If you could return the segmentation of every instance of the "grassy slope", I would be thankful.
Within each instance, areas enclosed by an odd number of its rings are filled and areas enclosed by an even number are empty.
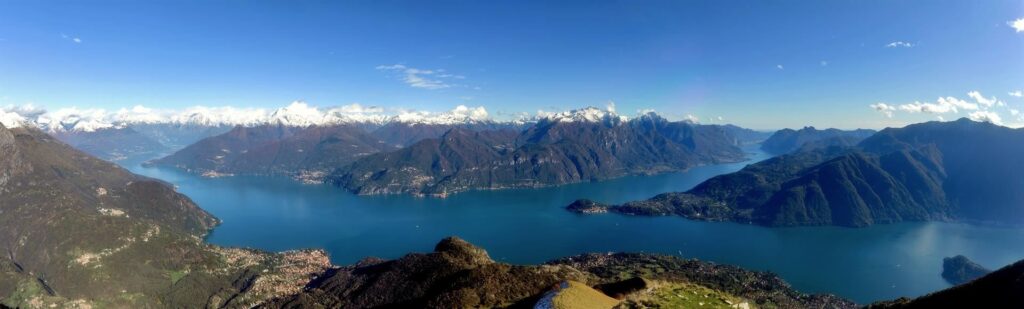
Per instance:
[[[297,252],[281,255],[248,250],[231,250],[204,244],[200,238],[216,223],[215,219],[168,185],[159,181],[134,175],[112,164],[82,153],[37,130],[20,128],[12,130],[0,127],[0,227],[0,290],[0,303],[14,307],[35,308],[81,304],[117,308],[142,307],[201,307],[207,305],[244,306],[255,300],[297,291],[310,274],[320,270],[329,263],[321,251]]]

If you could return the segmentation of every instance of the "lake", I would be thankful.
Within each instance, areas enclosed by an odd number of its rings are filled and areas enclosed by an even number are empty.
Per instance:
[[[548,188],[466,192],[444,199],[403,196],[357,196],[327,185],[304,185],[284,177],[249,177],[205,178],[168,168],[148,168],[126,163],[133,172],[167,181],[224,222],[207,239],[217,245],[251,247],[274,251],[304,248],[326,248],[335,264],[351,264],[365,257],[396,258],[410,252],[429,252],[440,239],[454,234],[486,249],[495,260],[517,264],[532,264],[579,253],[623,251],[664,253],[777,273],[800,291],[815,293],[832,293],[863,303],[903,296],[912,297],[950,286],[940,276],[943,257],[963,254],[982,265],[994,269],[1024,258],[1024,228],[1003,228],[947,223],[907,223],[858,228],[823,227],[771,228],[741,224],[700,222],[677,217],[634,217],[615,215],[577,215],[564,210],[565,205],[581,197],[614,204],[649,197],[663,192],[684,191],[713,176],[738,170],[748,164],[768,157],[750,147],[751,162],[700,167],[681,173],[631,177]]]

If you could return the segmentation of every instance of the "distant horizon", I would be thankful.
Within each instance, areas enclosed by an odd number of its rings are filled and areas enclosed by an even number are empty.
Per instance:
[[[457,106],[482,107],[497,120],[545,111],[555,112],[615,102],[619,114],[631,115],[650,108],[672,120],[697,118],[703,123],[728,123],[761,130],[791,127],[882,128],[934,120],[967,118],[1016,127],[1024,126],[1024,3],[1017,1],[931,3],[918,0],[896,2],[830,1],[826,3],[743,3],[654,1],[642,3],[596,2],[562,5],[544,2],[484,3],[461,1],[394,6],[386,3],[311,3],[302,5],[244,2],[146,2],[142,3],[6,2],[0,16],[0,109],[8,111],[30,105],[53,111],[69,108],[114,111],[140,106],[161,110],[181,110],[195,106],[275,109],[299,100],[320,108],[357,104],[393,110],[444,112]],[[936,17],[956,16],[956,27],[936,27]]]

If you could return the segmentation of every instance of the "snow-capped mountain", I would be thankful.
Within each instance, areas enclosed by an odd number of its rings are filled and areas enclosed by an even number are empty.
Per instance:
[[[278,125],[294,127],[327,126],[345,124],[362,124],[377,127],[390,123],[410,123],[440,125],[472,124],[494,122],[484,107],[469,107],[460,105],[451,110],[443,112],[412,111],[404,110],[388,114],[380,107],[366,107],[356,104],[324,109],[319,108],[300,101],[295,101],[287,106],[273,110],[258,108],[212,107],[197,106],[178,111],[155,109],[139,106],[112,111],[97,109],[64,108],[51,111],[42,111],[31,109],[31,114],[24,113],[18,108],[9,107],[4,109],[5,122],[31,123],[47,132],[93,132],[98,130],[130,127],[136,125],[170,124],[184,126],[219,127]]]
[[[547,113],[543,112],[538,112],[538,121],[559,122],[588,122],[612,124],[616,124],[628,121],[628,117],[616,113],[613,107],[602,109],[593,106],[589,107],[562,112]]]
[[[26,119],[19,114],[13,112],[9,112],[0,110],[0,123],[5,127],[10,128],[14,128],[19,127],[25,123]]]

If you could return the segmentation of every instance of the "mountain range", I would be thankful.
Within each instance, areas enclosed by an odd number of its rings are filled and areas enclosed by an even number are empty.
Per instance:
[[[736,146],[756,142],[767,134],[734,126],[700,125],[685,122],[672,123],[652,113],[630,120],[611,111],[588,108],[567,112],[549,114],[535,121],[499,122],[471,117],[447,117],[426,121],[421,118],[398,117],[393,121],[373,126],[354,124],[299,126],[277,125],[239,126],[226,133],[201,140],[164,158],[153,160],[150,164],[176,167],[210,176],[245,174],[265,174],[288,175],[310,182],[329,181],[361,194],[398,193],[443,194],[474,188],[494,188],[550,185],[622,176],[628,173],[650,173],[688,168],[699,164],[736,161],[743,156]],[[541,160],[565,162],[562,167],[542,166],[533,172],[520,167],[504,167],[493,175],[485,175],[478,167],[512,160],[525,160],[526,156]],[[355,173],[364,174],[372,171],[381,174],[370,180],[351,177]],[[435,183],[423,182],[427,177],[449,178]],[[591,131],[578,137],[571,127]],[[615,149],[604,149],[596,142],[614,144]],[[384,188],[381,182],[393,182],[390,188]],[[589,138],[590,144],[575,144]],[[540,157],[546,151],[560,152]],[[485,178],[494,180],[489,182],[477,182]],[[515,164],[533,164],[522,161]]]
[[[368,132],[371,127],[358,124],[348,124],[301,127],[280,125],[238,126],[226,133],[201,140],[165,157],[153,160],[148,164],[172,166],[207,175],[285,175],[297,177],[308,181],[319,182],[327,172],[349,164],[362,157],[384,151],[392,151],[427,138],[437,138],[451,129],[486,130],[504,128],[518,128],[514,125],[487,121],[448,124],[395,122],[382,125]]]
[[[415,307],[438,308],[465,307],[526,307],[550,304],[581,306],[577,298],[582,294],[601,301],[581,304],[628,307],[714,306],[719,307],[853,308],[857,305],[836,296],[802,294],[774,274],[670,256],[628,253],[585,254],[553,260],[541,265],[512,265],[495,262],[484,250],[458,238],[443,239],[430,254],[413,253],[394,260],[367,258],[351,266],[332,266],[321,249],[271,253],[241,248],[225,248],[204,243],[202,239],[219,221],[162,181],[139,176],[73,148],[31,126],[6,126],[0,123],[0,226],[0,248],[0,305],[31,308],[72,307],[269,307]],[[1020,307],[1022,261],[965,284],[914,299],[901,299],[873,304],[871,308],[925,308],[943,304]],[[864,149],[920,148],[917,144],[905,142],[907,132],[884,132],[886,137],[860,143]],[[493,136],[478,138],[496,145],[507,135],[522,138],[512,130],[470,132],[456,129],[450,131]],[[1003,129],[960,121],[969,131],[1006,133]],[[837,158],[845,152],[818,148],[818,156]],[[930,148],[943,149],[941,143],[930,144]]]
[[[1019,225],[1024,223],[1024,197],[1018,189],[1024,184],[1020,172],[1024,171],[1024,162],[1018,159],[1024,156],[1024,130],[962,119],[954,122],[930,122],[883,130],[863,140],[854,147],[846,147],[833,143],[820,147],[804,147],[799,151],[752,164],[737,172],[711,178],[687,192],[662,194],[648,200],[631,202],[620,205],[608,205],[582,200],[569,205],[568,210],[584,213],[614,212],[644,215],[679,215],[694,219],[732,221],[777,226],[812,225],[835,225],[855,227],[904,221],[949,220]]]
[[[785,129],[776,131],[761,144],[761,149],[771,154],[785,154],[796,150],[808,143],[826,140],[836,145],[851,146],[855,145],[865,138],[877,132],[869,129],[859,129],[846,131],[832,128],[821,130],[811,127],[805,127],[799,130]]]
[[[631,120],[613,113],[593,108],[587,108],[544,118],[520,132],[509,130],[475,131],[456,128],[435,139],[426,139],[402,149],[367,156],[334,171],[327,177],[327,181],[358,194],[388,194],[401,193],[443,195],[474,189],[492,189],[546,186],[619,177],[630,174],[645,174],[683,170],[700,165],[743,160],[745,153],[738,147],[739,139],[722,126],[699,125],[687,122],[671,122],[653,113],[646,114]]]

